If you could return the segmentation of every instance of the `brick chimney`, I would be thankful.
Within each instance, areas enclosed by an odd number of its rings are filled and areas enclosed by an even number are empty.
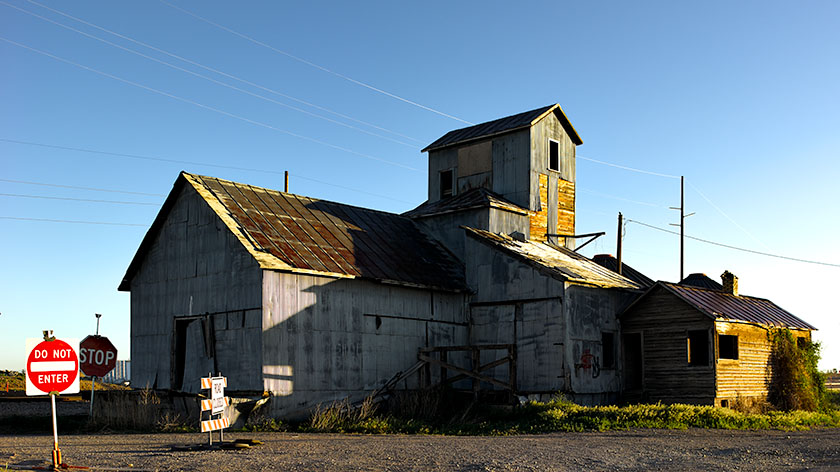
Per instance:
[[[737,296],[738,294],[738,278],[733,274],[727,270],[721,276],[723,288],[722,291],[725,293]]]

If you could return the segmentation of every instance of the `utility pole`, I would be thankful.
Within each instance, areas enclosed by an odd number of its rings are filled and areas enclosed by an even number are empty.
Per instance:
[[[617,255],[618,269],[617,271],[619,275],[622,275],[622,234],[623,220],[623,216],[621,212],[619,212],[618,217],[617,242]]]
[[[680,276],[679,281],[681,282],[684,278],[684,242],[685,238],[684,229],[684,224],[685,218],[693,215],[696,213],[684,214],[684,176],[680,176],[680,207],[670,207],[670,209],[680,211],[680,224],[669,224],[672,226],[680,226]]]

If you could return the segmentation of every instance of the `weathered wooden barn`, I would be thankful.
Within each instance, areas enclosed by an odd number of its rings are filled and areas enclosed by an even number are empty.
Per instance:
[[[182,172],[129,267],[119,289],[131,292],[132,385],[191,392],[199,391],[199,377],[220,371],[228,377],[228,389],[241,394],[271,392],[271,414],[288,417],[322,402],[349,396],[363,396],[417,361],[418,348],[431,345],[462,345],[467,343],[466,289],[463,268],[443,247],[420,231],[413,221],[402,216],[303,197]]]
[[[228,389],[245,396],[269,393],[272,416],[294,417],[322,402],[349,397],[358,400],[401,374],[402,389],[461,379],[456,386],[505,390],[540,399],[561,392],[579,403],[609,403],[618,399],[624,388],[639,398],[716,403],[760,390],[767,348],[754,339],[767,326],[785,325],[806,334],[811,327],[767,301],[653,281],[624,264],[619,276],[616,261],[587,259],[574,251],[583,235],[575,234],[575,152],[582,141],[558,104],[450,132],[429,145],[428,200],[402,216],[182,172],[128,268],[119,290],[131,291],[132,385],[187,392],[199,391],[199,377],[221,370],[228,378]],[[731,380],[739,377],[757,379],[747,390]]]
[[[796,337],[810,340],[814,327],[767,300],[738,294],[738,279],[728,271],[723,274],[721,289],[702,287],[710,285],[699,273],[689,282],[698,285],[657,282],[620,315],[622,334],[625,395],[628,399],[730,406],[737,400],[748,402],[766,400],[772,376],[771,343],[768,337],[769,329],[788,328]]]

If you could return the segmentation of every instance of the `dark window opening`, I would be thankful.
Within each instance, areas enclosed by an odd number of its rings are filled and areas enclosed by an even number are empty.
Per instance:
[[[614,333],[608,332],[602,332],[602,369],[615,369],[615,350]]]
[[[549,140],[549,170],[559,171],[559,144],[557,141]]]
[[[443,198],[448,197],[453,195],[453,170],[440,171],[440,197]]]
[[[687,360],[689,365],[696,366],[708,366],[709,362],[708,332],[705,330],[699,330],[695,331],[689,331],[687,337]]]
[[[734,335],[725,335],[722,334],[718,335],[719,353],[719,359],[738,359],[738,336]]]
[[[803,337],[800,337],[796,339],[797,343],[797,347],[802,350],[804,350],[808,348],[810,343],[807,338]]]

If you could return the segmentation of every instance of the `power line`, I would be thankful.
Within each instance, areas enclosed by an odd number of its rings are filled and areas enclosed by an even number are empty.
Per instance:
[[[0,179],[0,182],[6,182],[20,184],[43,186],[72,189],[105,192],[137,195],[161,197],[165,197],[167,195],[162,194],[139,192],[108,189],[89,187],[76,186],[56,184],[37,182],[8,179]],[[0,141],[6,141],[8,140],[0,139]]]
[[[249,91],[192,71],[125,47],[47,18],[10,4],[4,1],[0,1],[0,3],[35,17],[111,46],[139,56],[166,66],[222,86],[287,108],[296,111],[342,126],[370,135],[400,144],[408,147],[415,148],[416,146],[412,144],[375,133],[314,113]]]
[[[118,204],[137,205],[159,206],[159,203],[123,201],[88,199],[61,197],[38,195],[4,193],[0,193],[0,196],[11,197],[28,198],[39,199],[60,200],[86,202]]]
[[[758,243],[766,249],[770,250],[763,242],[754,236],[736,221],[727,214],[719,207],[713,202],[702,192],[695,186],[694,186],[689,179],[688,183],[701,197],[722,215],[742,231],[753,240]]]
[[[840,264],[829,263],[820,261],[807,260],[763,252],[753,250],[716,242],[686,235],[685,237],[691,239],[709,244],[718,246],[749,253],[799,262],[836,267],[840,267]],[[673,231],[655,226],[635,220],[625,219],[629,223],[634,223],[660,231],[680,236],[678,232]]]
[[[577,155],[577,158],[588,161],[608,166],[639,173],[663,177],[668,178],[677,179],[681,178],[679,176],[644,170],[603,161],[585,157]]]
[[[162,3],[200,20],[237,36],[253,43],[264,47],[302,63],[376,92],[420,108],[454,120],[470,125],[476,124],[427,106],[421,104],[410,100],[339,73],[279,49],[239,32],[207,19],[196,14],[165,1],[161,0]]]
[[[284,171],[271,170],[214,164],[202,162],[163,158],[148,156],[102,151],[82,148],[63,146],[32,142],[0,138],[0,142],[4,142],[80,152],[142,160],[212,167],[251,172],[284,175]],[[403,203],[412,203],[406,201],[394,198],[389,196],[352,188],[315,179],[296,174],[289,174],[299,178],[316,182],[325,185]],[[40,184],[34,183],[32,184],[74,188],[79,188],[89,190],[98,190],[83,187],[79,187],[50,184]],[[147,194],[153,196],[164,196],[157,194]],[[5,179],[0,179],[0,181],[12,181]],[[136,193],[134,192],[122,192],[125,193]]]
[[[280,92],[270,88],[254,83],[242,78],[199,63],[162,49],[156,47],[149,44],[124,35],[71,15],[61,11],[31,0],[25,0],[31,3],[76,21],[145,47],[204,69],[238,81],[263,90],[294,101],[358,123],[408,139],[415,141],[419,143],[423,143],[423,141],[377,125],[361,120],[352,117],[341,113]]]
[[[4,37],[0,37],[1,40],[25,49],[44,55],[51,58],[100,75],[152,92],[186,103],[255,125],[276,131],[304,140],[316,143],[352,154],[361,157],[413,171],[418,171],[418,169],[367,154],[355,151],[314,138],[299,134],[261,122],[206,105],[166,92],[144,85],[83,65],[54,55],[44,51],[10,40]]]
[[[586,189],[580,189],[579,192],[583,193],[595,195],[603,197],[637,204],[647,206],[658,208],[667,208],[665,205],[629,199],[609,194],[594,191]]]
[[[92,225],[107,225],[120,226],[143,227],[149,226],[144,224],[123,223],[90,221],[70,220],[52,219],[20,217],[0,216],[0,219],[12,220],[29,221],[49,222],[60,223],[85,224]]]

